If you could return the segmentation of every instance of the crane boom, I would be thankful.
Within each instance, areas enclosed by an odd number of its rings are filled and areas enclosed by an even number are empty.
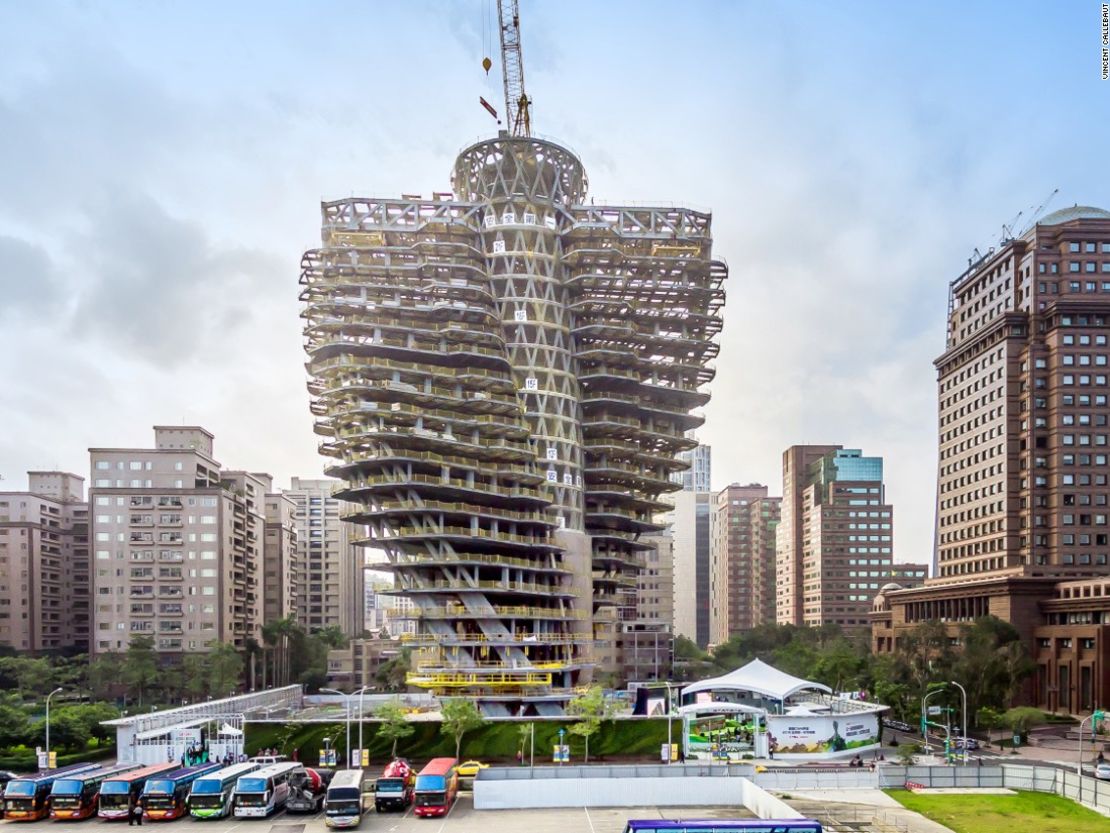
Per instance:
[[[497,0],[501,53],[506,109],[510,135],[531,137],[530,112],[530,102],[525,91],[522,58],[518,0]]]

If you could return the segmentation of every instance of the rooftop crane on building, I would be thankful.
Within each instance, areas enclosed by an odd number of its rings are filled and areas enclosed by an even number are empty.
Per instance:
[[[530,111],[531,102],[525,91],[521,45],[521,38],[518,0],[497,0],[504,93],[509,135],[516,137],[531,137]],[[480,103],[500,123],[496,109],[480,96]],[[482,65],[488,74],[492,64],[488,56],[483,59]]]

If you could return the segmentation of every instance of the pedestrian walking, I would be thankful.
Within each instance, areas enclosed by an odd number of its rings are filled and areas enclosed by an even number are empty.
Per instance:
[[[143,807],[137,800],[129,814],[129,826],[133,826],[135,825],[142,826]]]

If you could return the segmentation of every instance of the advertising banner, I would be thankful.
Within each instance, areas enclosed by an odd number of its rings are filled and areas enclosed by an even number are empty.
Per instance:
[[[874,746],[879,743],[878,717],[872,714],[858,715],[844,715],[768,716],[768,727],[771,745],[776,754],[796,754],[829,756],[851,750],[857,750]]]

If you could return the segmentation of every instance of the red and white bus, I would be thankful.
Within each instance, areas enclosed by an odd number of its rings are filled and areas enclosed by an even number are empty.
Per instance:
[[[148,779],[157,777],[177,768],[177,763],[165,763],[133,770],[105,779],[101,785],[97,817],[109,819],[128,819],[136,804]]]
[[[5,790],[4,801],[5,819],[13,821],[33,821],[46,818],[49,814],[49,799],[51,790],[55,781],[61,778],[73,777],[100,768],[95,764],[79,764],[56,770],[40,772],[39,774],[10,780]]]
[[[97,813],[98,801],[103,782],[109,778],[138,769],[140,765],[136,763],[129,763],[99,768],[83,773],[56,779],[53,784],[50,795],[50,815],[52,819],[78,820],[88,818]]]
[[[437,758],[430,761],[417,775],[414,794],[414,814],[420,816],[429,816],[446,815],[450,810],[456,797],[458,788],[457,761],[453,758]]]

